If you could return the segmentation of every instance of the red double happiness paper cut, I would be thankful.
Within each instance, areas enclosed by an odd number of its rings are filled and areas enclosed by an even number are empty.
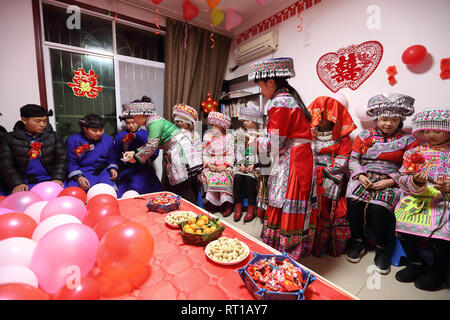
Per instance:
[[[75,95],[80,97],[85,96],[94,100],[102,90],[102,86],[97,86],[98,84],[97,79],[98,77],[93,70],[89,70],[87,74],[83,68],[78,68],[78,70],[72,72],[76,75],[73,78],[72,82],[68,82],[67,85],[72,88]]]
[[[320,80],[334,93],[341,89],[346,87],[355,90],[364,83],[375,70],[380,63],[383,53],[383,48],[380,42],[376,41],[368,41],[358,45],[352,45],[348,47],[340,49],[335,52],[330,52],[323,55],[319,58],[316,66],[316,70]]]

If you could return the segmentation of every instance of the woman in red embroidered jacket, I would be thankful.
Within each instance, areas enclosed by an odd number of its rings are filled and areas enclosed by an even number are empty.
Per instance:
[[[253,80],[260,86],[262,94],[269,100],[266,105],[268,116],[268,121],[267,125],[268,137],[262,137],[257,139],[259,153],[270,150],[273,158],[271,175],[268,180],[269,199],[263,227],[261,237],[264,242],[278,250],[287,252],[292,258],[296,260],[309,254],[312,246],[313,233],[310,227],[313,211],[317,210],[317,204],[313,199],[315,187],[314,162],[310,143],[312,138],[310,124],[311,116],[296,90],[289,85],[286,79],[295,76],[292,58],[279,58],[258,62],[250,66],[249,80]]]
[[[313,149],[316,161],[319,210],[318,209],[316,234],[312,254],[320,257],[323,251],[327,251],[333,256],[340,256],[345,250],[345,244],[350,235],[347,219],[347,208],[345,196],[345,190],[348,168],[348,161],[351,150],[351,142],[349,134],[357,128],[345,106],[337,98],[322,96],[315,99],[308,108],[312,116],[311,126],[313,130]]]
[[[349,162],[350,176],[346,194],[347,200],[347,217],[351,231],[351,237],[347,250],[347,260],[354,263],[359,262],[366,250],[364,244],[364,237],[366,220],[371,227],[375,235],[376,241],[375,256],[374,260],[377,273],[386,274],[390,272],[390,257],[388,247],[389,238],[393,235],[395,221],[393,210],[401,194],[401,190],[398,186],[400,175],[399,170],[401,166],[404,152],[418,145],[415,137],[402,131],[403,121],[414,112],[413,104],[415,99],[402,94],[392,93],[387,96],[380,94],[373,97],[368,101],[367,115],[375,118],[376,127],[364,130],[356,137],[353,144]]]

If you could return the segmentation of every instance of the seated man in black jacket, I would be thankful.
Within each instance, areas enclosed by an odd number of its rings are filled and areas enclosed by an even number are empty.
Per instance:
[[[6,133],[1,137],[0,146],[0,173],[4,181],[13,192],[27,191],[40,182],[47,181],[54,181],[64,187],[64,182],[67,176],[67,155],[66,150],[61,138],[54,132],[51,126],[48,122],[48,116],[53,115],[52,111],[49,112],[40,106],[31,104],[23,106],[20,110],[21,121],[16,123],[12,132]]]

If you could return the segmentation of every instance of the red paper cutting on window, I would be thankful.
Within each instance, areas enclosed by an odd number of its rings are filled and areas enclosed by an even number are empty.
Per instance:
[[[98,84],[97,79],[98,77],[93,70],[89,70],[87,74],[83,68],[77,68],[79,70],[73,71],[75,75],[73,78],[72,82],[68,82],[67,85],[72,88],[75,95],[80,97],[85,96],[94,100],[102,90],[102,86],[97,86]]]
[[[354,90],[361,86],[374,71],[380,63],[383,53],[383,46],[377,41],[368,41],[358,45],[352,45],[348,47],[340,49],[335,52],[330,52],[325,54],[320,57],[316,66],[316,70],[320,80],[332,91],[336,92],[342,88],[347,87]]]

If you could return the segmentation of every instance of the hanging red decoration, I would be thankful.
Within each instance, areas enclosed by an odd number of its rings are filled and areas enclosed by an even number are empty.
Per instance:
[[[441,70],[440,77],[442,80],[446,79],[450,79],[450,58],[445,58],[441,60],[440,66]]]
[[[201,106],[204,113],[208,114],[212,111],[215,112],[217,111],[218,103],[217,101],[216,101],[212,98],[210,93],[208,93],[207,99],[202,102],[201,101]]]
[[[388,75],[388,80],[390,85],[392,86],[396,84],[397,82],[395,76],[397,74],[397,70],[395,65],[392,65],[387,68],[386,72]]]
[[[335,52],[330,52],[321,56],[317,62],[316,69],[319,78],[333,93],[345,87],[355,90],[364,83],[375,70],[380,63],[383,53],[383,48],[380,42],[376,41],[368,41],[358,45],[352,45],[348,47],[340,49]]]
[[[153,3],[157,5],[158,4],[162,2],[162,0],[152,0]]]
[[[196,7],[193,3],[188,0],[185,0],[183,3],[183,16],[186,21],[190,21],[191,20],[197,16],[199,11],[198,7]]]
[[[75,95],[81,97],[85,96],[94,100],[102,90],[102,87],[98,85],[97,77],[98,77],[92,69],[87,74],[83,68],[77,68],[79,69],[72,72],[76,75],[73,78],[72,82],[68,82],[67,85],[72,88]]]

